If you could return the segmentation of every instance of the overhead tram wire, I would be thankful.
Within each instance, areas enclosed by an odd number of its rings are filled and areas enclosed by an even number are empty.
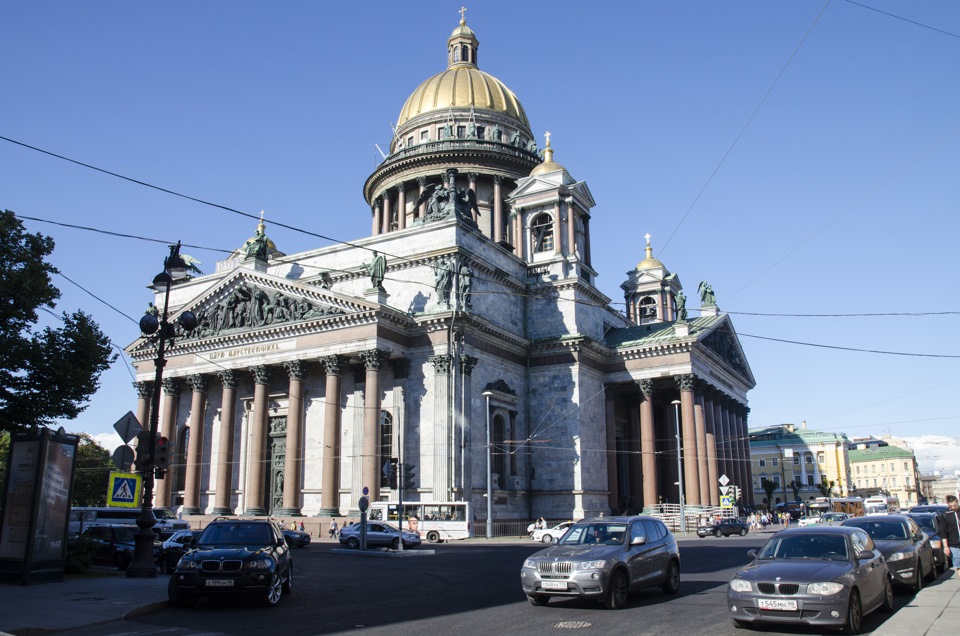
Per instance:
[[[737,335],[745,337],[771,341],[797,345],[838,350],[887,355],[892,355],[912,357],[960,359],[960,355],[932,354],[887,351],[829,345],[782,339],[755,335],[738,332]]]
[[[790,55],[773,81],[761,98],[759,102],[704,184],[659,251],[658,257],[662,255],[686,219],[692,211],[708,187],[736,146],[795,57],[830,4],[830,0],[826,0],[820,11]]]
[[[937,28],[885,11],[879,9],[853,0],[845,0],[846,2],[896,19],[952,37],[960,39],[960,35]]]

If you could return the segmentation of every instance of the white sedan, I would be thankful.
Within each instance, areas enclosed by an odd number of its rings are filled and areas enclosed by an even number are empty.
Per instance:
[[[535,530],[531,535],[531,539],[545,543],[551,543],[563,536],[567,529],[575,523],[572,521],[568,521],[559,524],[551,528]]]

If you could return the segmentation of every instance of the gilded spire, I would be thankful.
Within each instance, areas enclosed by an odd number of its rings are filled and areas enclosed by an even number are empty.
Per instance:
[[[644,235],[646,240],[645,257],[647,259],[652,259],[653,255],[652,254],[652,248],[650,240],[652,236],[648,233]]]
[[[465,13],[467,10],[463,5],[460,9],[460,26],[465,26],[466,24],[465,17]]]
[[[544,162],[553,162],[553,150],[550,141],[551,134],[548,130],[545,134],[545,140],[546,138],[544,153]]]
[[[258,233],[263,234],[265,233],[265,223],[264,221],[265,211],[261,210],[260,214],[260,218],[257,230]]]

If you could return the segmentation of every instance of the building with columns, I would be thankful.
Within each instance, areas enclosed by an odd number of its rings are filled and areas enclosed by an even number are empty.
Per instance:
[[[140,421],[148,421],[152,391],[163,391],[159,416],[162,433],[176,442],[174,467],[157,488],[157,505],[181,506],[185,515],[220,514],[333,516],[352,513],[365,486],[374,501],[398,498],[384,472],[392,457],[412,466],[404,500],[471,502],[474,522],[485,520],[488,453],[492,466],[493,515],[498,519],[565,518],[639,510],[658,503],[678,502],[678,469],[683,471],[687,504],[718,505],[721,474],[735,484],[751,484],[746,393],[756,384],[729,316],[721,312],[709,283],[699,284],[700,315],[689,318],[681,280],[654,257],[649,235],[637,248],[646,252],[623,284],[625,313],[596,288],[591,255],[591,225],[604,220],[587,185],[558,163],[548,133],[540,150],[520,100],[500,81],[479,69],[477,36],[462,19],[447,40],[447,67],[420,83],[402,106],[389,153],[362,186],[371,221],[369,237],[288,256],[268,236],[270,219],[262,220],[255,234],[211,273],[176,283],[170,293],[171,318],[193,311],[200,325],[169,349],[162,387],[154,387],[156,344],[143,337],[126,348],[137,370]]]

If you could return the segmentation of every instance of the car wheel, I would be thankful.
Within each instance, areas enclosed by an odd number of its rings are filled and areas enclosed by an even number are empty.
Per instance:
[[[179,608],[192,608],[196,606],[199,598],[194,594],[183,594],[177,589],[175,580],[172,576],[168,584],[168,599],[173,606]]]
[[[668,567],[668,568],[666,577],[661,587],[664,593],[670,595],[675,594],[678,592],[680,584],[680,571],[679,566],[676,561],[672,561]]]
[[[391,549],[396,550],[399,548],[400,543],[400,539],[397,537],[392,540],[390,545]]]
[[[612,573],[609,583],[609,589],[607,595],[604,600],[605,607],[608,609],[618,610],[624,608],[626,604],[629,590],[627,576],[619,570]]]
[[[917,594],[923,589],[924,585],[924,579],[921,564],[918,559],[918,562],[915,573],[915,581],[914,590]]]
[[[346,543],[347,547],[351,549],[359,549],[360,545],[359,539],[355,537],[349,537]]]
[[[279,573],[274,573],[271,578],[268,584],[267,590],[262,600],[264,605],[270,607],[277,605],[282,595],[282,579]]]
[[[862,622],[863,618],[861,601],[858,591],[852,590],[848,605],[847,616],[843,629],[844,632],[850,634],[860,634],[862,630]]]
[[[288,565],[287,577],[283,584],[282,589],[283,592],[288,594],[292,593],[294,572],[293,564],[291,562],[289,566]]]
[[[440,538],[439,533],[435,531],[432,531],[427,534],[427,541],[430,543],[440,543]]]
[[[714,536],[718,538],[722,536],[722,531],[719,529],[718,529],[714,531]]]
[[[884,600],[881,609],[884,613],[892,613],[894,610],[894,604],[893,587],[892,582],[889,576],[885,576],[885,581]]]
[[[549,600],[549,596],[544,594],[534,594],[532,595],[527,595],[528,602],[532,605],[537,606],[546,606]]]
[[[544,534],[541,538],[541,542],[544,543],[552,543],[552,536],[549,534]]]
[[[740,532],[739,533],[741,537],[745,536],[747,535],[747,531],[746,528],[741,528]]]

